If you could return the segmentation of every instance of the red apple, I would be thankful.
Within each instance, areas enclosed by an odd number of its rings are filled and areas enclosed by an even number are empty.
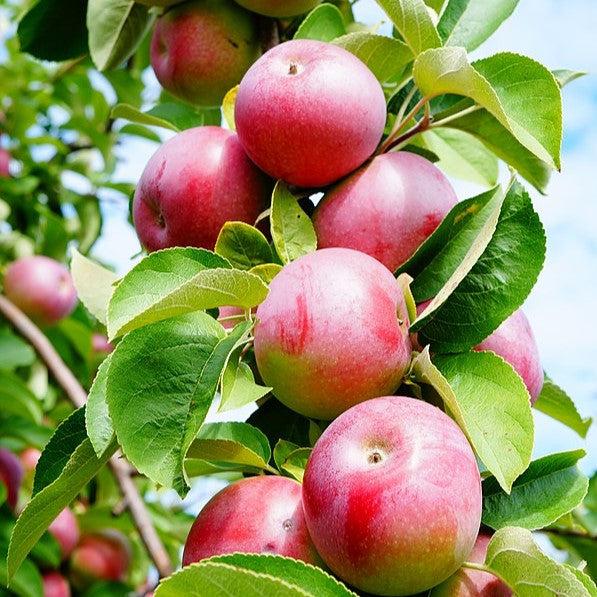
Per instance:
[[[411,349],[408,333],[408,318],[403,295],[393,275],[379,262],[363,253],[347,249],[324,249],[309,254],[285,266],[271,283],[268,298],[258,307],[254,346],[257,365],[265,384],[272,387],[274,395],[289,408],[312,418],[331,419],[360,401],[394,392],[400,383],[409,364]]]
[[[328,191],[316,209],[313,222],[317,233],[319,247],[345,247],[362,251],[376,258],[393,271],[407,261],[421,244],[433,233],[443,219],[457,202],[457,198],[449,182],[442,172],[428,160],[410,152],[400,152],[380,155]]]
[[[32,473],[34,471],[41,456],[41,451],[32,447],[27,448],[21,453],[20,458],[24,471],[28,473]]]
[[[18,259],[8,266],[4,278],[4,291],[7,297],[18,307],[36,322],[45,325],[52,325],[70,314],[75,307],[77,300],[77,294],[70,273],[64,265],[46,256],[40,255]]]
[[[71,572],[78,586],[86,586],[97,580],[114,581],[122,581],[125,577],[129,567],[131,558],[130,549],[127,539],[120,532],[109,530],[99,534],[91,534],[83,536],[71,556]]]
[[[60,546],[63,559],[68,558],[78,544],[80,535],[78,523],[76,517],[68,507],[63,510],[50,525],[48,530],[58,542]]]
[[[103,334],[97,333],[92,334],[92,349],[94,353],[101,353],[108,354],[112,352],[115,347],[108,341],[107,337]]]
[[[458,426],[441,410],[423,401],[400,396],[390,396],[373,399],[355,406],[333,421],[318,440],[308,461],[303,484],[303,503],[308,528],[317,550],[330,569],[342,579],[361,590],[378,595],[410,595],[429,589],[446,579],[459,568],[471,551],[479,530],[482,502],[480,475],[472,449]]]
[[[507,319],[487,338],[473,349],[479,351],[491,351],[500,356],[511,365],[523,380],[529,392],[532,404],[534,404],[542,390],[544,379],[544,374],[540,359],[538,348],[530,325],[523,311],[519,309]]]
[[[276,476],[261,476],[244,479],[228,486],[214,496],[202,510],[192,526],[184,548],[183,566],[214,556],[237,552],[278,554],[316,564],[319,560],[306,528],[301,501],[301,484],[288,478]]]
[[[267,16],[277,18],[290,17],[303,14],[309,11],[319,4],[320,0],[236,0],[238,4],[253,12]]]
[[[60,573],[53,571],[44,574],[42,578],[43,586],[43,597],[70,597],[71,595],[70,587],[67,581]]]
[[[213,249],[221,228],[228,221],[241,221],[252,224],[268,205],[272,183],[253,165],[244,152],[235,134],[220,127],[205,126],[186,130],[166,142],[151,158],[142,175],[134,197],[133,212],[135,227],[141,242],[147,250],[151,251],[176,246],[192,246]]]
[[[235,108],[235,120],[240,141],[251,159],[271,176],[301,187],[320,187],[334,182],[359,166],[374,152],[381,138],[386,118],[386,103],[380,84],[366,66],[352,54],[335,45],[311,40],[293,40],[276,46],[259,59],[249,70],[240,83]]]
[[[433,597],[512,597],[512,592],[508,586],[495,576],[485,572],[466,569],[461,569],[446,581],[434,589],[432,593]],[[484,564],[488,546],[491,536],[482,532],[479,535],[471,553],[466,561]]]
[[[0,177],[5,178],[10,177],[10,171],[11,155],[6,149],[0,148]]]
[[[0,481],[5,485],[7,497],[6,500],[11,509],[14,511],[17,505],[19,492],[23,477],[23,467],[18,457],[6,448],[0,448]]]
[[[172,94],[195,105],[210,106],[219,105],[227,91],[237,84],[250,66],[259,56],[260,48],[256,17],[231,0],[195,0],[175,6],[157,20],[151,43],[151,63],[160,84]]]

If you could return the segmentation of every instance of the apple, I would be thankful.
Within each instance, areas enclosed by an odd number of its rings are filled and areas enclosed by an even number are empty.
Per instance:
[[[259,56],[260,48],[256,17],[231,0],[193,0],[174,7],[163,14],[157,21],[151,42],[151,63],[156,76],[163,87],[172,94],[195,105],[208,106],[218,106],[229,89],[237,85],[249,67]]]
[[[529,392],[532,404],[535,403],[542,389],[544,381],[544,373],[542,368],[538,349],[534,335],[528,320],[522,310],[519,309],[508,318],[487,338],[473,349],[477,351],[491,351],[500,356],[513,367],[523,380]]]
[[[6,149],[0,148],[0,178],[6,178],[11,176],[10,171],[11,155]]]
[[[407,313],[403,295],[393,275],[380,263],[368,255],[350,249],[332,248],[310,253],[285,266],[271,283],[268,298],[257,308],[257,322],[254,334],[254,348],[257,365],[265,385],[273,387],[273,393],[286,406],[308,417],[330,420],[360,401],[394,392],[405,374],[411,355]]]
[[[64,265],[53,259],[41,255],[20,258],[11,263],[6,270],[4,278],[4,291],[7,297],[19,308],[36,322],[45,325],[52,325],[69,315],[75,308],[77,300],[77,294],[70,273]]]
[[[189,129],[180,133],[161,146],[148,162],[136,190],[133,203],[133,219],[139,239],[146,249],[150,251],[176,246],[191,246],[213,249],[222,226],[228,221],[241,221],[253,224],[259,215],[268,205],[271,193],[271,183],[248,159],[235,133],[219,127],[208,126]]]
[[[70,560],[72,576],[78,586],[84,587],[98,580],[113,581],[122,581],[126,576],[131,560],[130,547],[125,536],[114,530],[107,530],[101,533],[84,535],[73,552]]]
[[[10,508],[15,511],[17,505],[19,492],[23,477],[23,468],[19,458],[8,449],[0,447],[0,481],[4,484],[6,491],[6,501]]]
[[[490,573],[467,569],[461,569],[439,586],[434,588],[432,593],[433,597],[511,597],[513,593],[505,583]],[[489,534],[481,532],[478,537],[471,553],[466,561],[484,564],[488,546],[491,537]]]
[[[291,17],[303,14],[311,10],[320,3],[320,0],[236,0],[238,4],[253,12],[263,15],[276,18]]]
[[[105,335],[100,333],[94,333],[92,336],[92,349],[94,353],[105,354],[109,354],[114,350],[114,346],[110,343]]]
[[[20,454],[20,460],[22,465],[25,472],[30,473],[34,472],[40,457],[41,457],[41,451],[36,448],[28,447]]]
[[[58,515],[50,525],[48,529],[49,533],[56,539],[60,546],[63,560],[68,558],[78,544],[80,535],[78,523],[76,518],[72,511],[67,507]]]
[[[320,562],[309,536],[305,523],[301,499],[301,485],[295,481],[285,477],[275,476],[258,476],[237,481],[223,489],[210,500],[197,517],[188,536],[183,553],[183,566],[214,556],[237,552],[279,554],[315,564]]]
[[[70,597],[71,595],[70,587],[66,579],[59,573],[55,571],[51,571],[44,574],[42,578],[43,588],[43,597]]]
[[[240,83],[235,106],[235,122],[240,141],[251,159],[270,176],[300,187],[321,187],[334,182],[359,166],[374,152],[381,138],[386,120],[386,105],[383,91],[378,81],[365,65],[351,53],[333,44],[310,40],[293,40],[281,44],[268,51],[250,68]]]
[[[435,165],[418,155],[407,152],[395,152],[378,156],[327,192],[317,207],[313,219],[320,248],[333,247],[346,247],[361,251],[376,258],[393,271],[406,262],[416,250],[435,230],[447,214],[457,202],[457,197],[447,178]]]
[[[320,556],[335,574],[360,590],[377,595],[410,595],[427,590],[445,580],[458,569],[472,550],[479,530],[482,506],[481,479],[474,454],[464,435],[454,421],[438,408],[420,400],[401,396],[384,396],[356,405],[332,422],[319,438],[307,463],[303,485],[303,504],[308,529]]]

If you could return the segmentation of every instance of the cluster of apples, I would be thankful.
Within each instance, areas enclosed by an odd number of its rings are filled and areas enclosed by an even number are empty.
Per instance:
[[[71,597],[71,585],[79,589],[83,589],[98,581],[120,581],[125,578],[131,561],[130,547],[127,539],[119,532],[109,529],[102,532],[81,534],[76,516],[70,508],[65,508],[49,526],[48,531],[59,545],[61,557],[60,570],[44,570],[42,574],[44,597]],[[8,507],[15,513],[19,510],[19,493],[25,480],[30,481],[41,454],[36,448],[28,447],[18,456],[5,448],[0,448],[0,481],[6,489]]]
[[[236,133],[216,127],[193,128],[177,135],[155,153],[143,173],[134,198],[134,221],[140,240],[149,251],[178,245],[213,248],[222,225],[230,220],[254,223],[268,206],[273,180],[279,179],[310,194],[324,191],[313,217],[319,249],[286,265],[272,281],[267,299],[257,308],[253,348],[259,373],[278,400],[302,415],[331,423],[316,442],[306,467],[303,484],[276,475],[248,478],[226,487],[205,506],[193,525],[185,547],[183,565],[229,552],[277,553],[327,567],[340,578],[360,590],[377,595],[411,595],[435,587],[443,595],[510,595],[508,588],[489,574],[473,571],[455,573],[466,559],[483,562],[489,537],[480,530],[482,502],[480,474],[473,451],[458,425],[438,407],[398,394],[418,338],[411,337],[405,300],[393,273],[435,229],[458,200],[448,180],[430,161],[410,152],[375,154],[387,120],[383,90],[362,61],[333,44],[298,39],[278,45],[261,56],[240,81],[235,107]],[[518,310],[476,349],[497,352],[519,372],[533,402],[541,390],[543,375],[533,334],[523,313]]]

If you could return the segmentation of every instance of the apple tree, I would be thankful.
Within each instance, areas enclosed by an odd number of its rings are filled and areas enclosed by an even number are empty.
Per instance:
[[[545,374],[523,305],[545,264],[545,233],[528,188],[545,193],[551,172],[561,168],[562,88],[580,75],[572,70],[551,71],[530,57],[505,51],[476,61],[468,57],[512,14],[518,0],[376,0],[391,28],[356,22],[351,1],[253,0],[39,0],[23,8],[11,2],[3,9],[15,23],[0,76],[6,94],[0,106],[3,137],[1,192],[3,284],[2,312],[0,475],[3,500],[2,579],[18,595],[69,595],[70,587],[90,595],[152,590],[159,575],[156,597],[187,595],[521,595],[595,596],[597,483],[578,468],[591,420],[581,416],[571,398]],[[131,220],[144,250],[122,277],[94,257],[94,243],[102,233],[102,201],[129,201]],[[536,410],[578,433],[579,449],[533,458]],[[171,489],[183,498],[210,475],[231,481],[194,518],[155,500],[156,490]],[[116,168],[131,136],[160,143],[138,181],[117,183]],[[485,188],[480,195],[458,198],[448,177],[469,179]],[[22,468],[36,471],[19,495]],[[152,71],[163,88],[151,102]],[[36,466],[25,464],[31,449],[42,451]],[[72,521],[66,533],[55,530],[61,516]]]

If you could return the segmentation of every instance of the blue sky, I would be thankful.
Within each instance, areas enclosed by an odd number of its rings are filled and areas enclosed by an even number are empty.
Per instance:
[[[552,178],[547,197],[533,195],[536,208],[546,228],[548,239],[548,252],[546,265],[525,309],[535,331],[545,369],[555,381],[569,392],[583,414],[597,418],[597,354],[595,336],[597,332],[597,314],[594,294],[597,290],[597,185],[594,180],[597,170],[597,76],[590,75],[571,84],[564,92],[565,124],[563,171]],[[490,40],[475,53],[475,57],[486,56],[502,50],[515,51],[535,58],[553,69],[564,68],[597,73],[597,2],[589,0],[522,0],[515,13]],[[105,220],[104,233],[93,250],[97,256],[125,272],[130,266],[129,257],[139,252],[139,246],[134,232],[125,222],[127,205],[106,203],[104,207]],[[580,447],[583,441],[566,428],[537,413],[536,420],[536,455]],[[145,141],[130,141],[118,150],[123,159],[117,174],[120,179],[135,182],[156,145]],[[369,24],[380,23],[385,17],[371,0],[361,0],[354,6],[358,17]],[[583,463],[585,470],[591,473],[597,466],[597,430],[592,430],[586,445],[590,453]],[[474,185],[455,182],[458,194],[462,198],[478,193]],[[150,87],[147,99],[150,103],[157,96],[157,87],[149,78]]]

